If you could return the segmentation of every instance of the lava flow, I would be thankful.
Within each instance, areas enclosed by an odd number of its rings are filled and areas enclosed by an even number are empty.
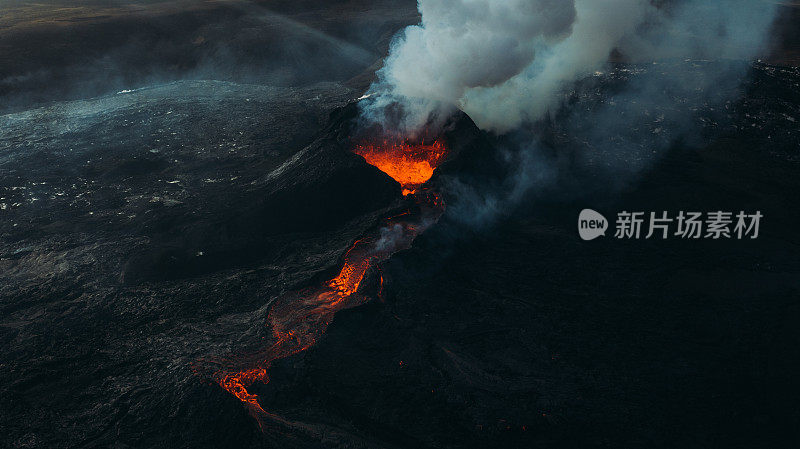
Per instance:
[[[272,334],[271,343],[262,350],[244,357],[237,357],[238,361],[215,371],[211,376],[218,384],[248,406],[261,425],[261,416],[274,416],[264,411],[258,400],[258,396],[247,390],[254,382],[269,382],[267,371],[274,361],[303,351],[314,345],[327,329],[337,311],[363,304],[369,297],[359,293],[359,288],[369,271],[398,251],[408,248],[416,237],[437,221],[444,211],[444,204],[438,194],[421,186],[432,176],[434,170],[444,159],[447,152],[444,145],[438,141],[430,145],[399,144],[380,146],[363,144],[356,146],[354,152],[399,182],[406,197],[414,201],[414,212],[409,211],[384,220],[384,225],[353,243],[344,256],[343,266],[337,275],[320,286],[289,293],[278,298],[271,307],[266,320]]]

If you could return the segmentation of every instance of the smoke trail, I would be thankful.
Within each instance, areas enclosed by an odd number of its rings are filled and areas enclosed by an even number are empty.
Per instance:
[[[612,51],[617,50],[633,61],[667,58],[716,58],[749,59],[762,50],[777,7],[771,3],[749,0],[714,2],[699,0],[666,1],[630,0],[419,0],[422,23],[407,28],[398,36],[362,107],[365,118],[409,134],[453,108],[463,109],[483,129],[505,132],[541,118],[546,111],[559,108],[563,89],[571,83],[604,67]]]

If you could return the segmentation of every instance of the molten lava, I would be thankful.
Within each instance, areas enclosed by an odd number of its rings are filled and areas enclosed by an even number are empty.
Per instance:
[[[405,196],[415,192],[419,187],[430,179],[434,170],[445,158],[447,152],[443,143],[437,140],[430,145],[420,144],[416,145],[404,142],[396,143],[391,143],[384,141],[382,145],[364,144],[358,145],[353,151],[363,157],[370,164],[376,167],[400,183]]]
[[[353,243],[344,256],[343,266],[336,276],[320,286],[286,294],[276,299],[268,314],[267,323],[273,333],[270,344],[262,350],[243,358],[231,366],[219,367],[210,375],[220,386],[246,404],[260,425],[263,417],[276,417],[264,411],[258,400],[258,396],[248,391],[254,382],[269,382],[267,371],[275,361],[303,351],[314,345],[327,329],[337,311],[362,304],[370,298],[359,293],[359,287],[369,271],[398,251],[408,248],[416,237],[437,221],[444,211],[444,204],[437,193],[420,187],[432,176],[434,170],[444,159],[447,153],[443,144],[437,141],[430,145],[395,144],[382,146],[358,145],[354,152],[364,157],[367,162],[382,170],[401,184],[405,194],[416,193],[414,199],[417,207],[413,213],[409,210],[384,220],[384,226]],[[379,282],[382,289],[383,279],[381,274]]]

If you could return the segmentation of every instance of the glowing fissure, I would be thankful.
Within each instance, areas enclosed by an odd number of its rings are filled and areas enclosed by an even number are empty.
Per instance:
[[[432,175],[434,170],[444,159],[447,153],[443,144],[437,141],[430,145],[393,144],[384,146],[358,144],[354,152],[398,181],[404,190],[403,194],[412,199],[417,207],[386,219],[384,225],[374,232],[354,242],[345,254],[342,268],[337,275],[321,286],[288,293],[276,299],[268,314],[267,323],[272,333],[271,343],[262,350],[244,357],[236,357],[241,361],[225,366],[210,375],[213,380],[249,407],[252,415],[262,424],[261,416],[273,416],[263,409],[256,395],[247,390],[256,382],[267,383],[269,379],[267,372],[273,362],[303,351],[314,345],[327,329],[337,311],[363,304],[371,298],[358,292],[369,270],[399,251],[410,247],[415,238],[438,220],[446,207],[437,192],[421,187]],[[383,288],[383,276],[379,275],[379,289]]]

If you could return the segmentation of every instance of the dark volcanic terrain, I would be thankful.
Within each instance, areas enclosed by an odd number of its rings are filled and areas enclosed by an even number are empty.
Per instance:
[[[724,117],[703,109],[705,145],[672,145],[644,166],[634,153],[622,154],[642,169],[612,183],[605,169],[585,153],[583,136],[562,134],[558,117],[543,127],[541,167],[562,172],[480,226],[470,224],[472,198],[458,189],[448,192],[448,211],[442,221],[384,266],[384,299],[339,314],[321,342],[307,352],[276,362],[267,385],[253,386],[265,408],[293,424],[260,429],[234,397],[190,369],[200,359],[234,353],[257,343],[270,301],[281,293],[317,281],[336,268],[342,254],[399,195],[399,186],[356,156],[343,153],[326,162],[309,160],[303,153],[335,109],[352,101],[359,93],[332,83],[302,88],[274,88],[209,81],[177,82],[88,100],[72,101],[3,116],[0,157],[0,265],[3,275],[0,296],[3,382],[0,393],[5,444],[15,447],[456,447],[597,446],[696,447],[721,446],[779,447],[795,432],[798,416],[794,401],[800,266],[795,228],[798,219],[798,71],[756,64],[743,98],[730,104]],[[753,241],[579,241],[574,220],[584,206],[612,213],[622,210],[762,210],[762,237]],[[588,81],[572,94],[583,109],[598,107],[597,93],[645,70],[624,66]],[[438,179],[443,188],[483,177],[463,154]],[[663,139],[655,126],[645,149]],[[483,146],[504,143],[486,135]],[[503,185],[485,195],[501,195]]]
[[[714,79],[734,62],[684,61],[615,65],[582,80],[563,99],[564,107],[526,129],[500,137],[481,132],[462,114],[447,139],[454,157],[438,169],[428,186],[440,190],[448,206],[440,221],[380,266],[382,293],[364,305],[339,312],[315,347],[273,363],[269,383],[257,382],[250,388],[273,419],[261,428],[242,403],[207,376],[201,364],[263,349],[267,316],[277,297],[326,281],[342,266],[345,251],[401,202],[400,185],[347,149],[350,118],[397,30],[419,20],[414,1],[145,1],[134,3],[53,0],[3,5],[0,32],[0,351],[0,447],[23,448],[485,448],[494,447],[791,448],[800,445],[797,370],[800,365],[800,240],[800,97],[795,2],[785,2],[780,21],[788,31],[767,63],[746,64],[746,82]],[[757,240],[619,240],[612,238],[615,213],[622,211],[762,211],[761,235]],[[613,222],[606,237],[586,243],[578,238],[575,219],[583,208],[597,209]],[[643,79],[660,79],[664,97],[644,105],[623,92]],[[685,79],[704,80],[703,87],[687,89]]]
[[[379,0],[143,0],[136,2],[114,2],[103,0],[45,0],[38,2],[22,1],[2,6],[0,13],[0,112],[27,109],[33,104],[56,100],[86,98],[121,90],[186,79],[207,79],[286,86],[308,85],[320,82],[343,81],[363,89],[369,84],[372,73],[388,50],[390,39],[400,29],[419,20],[415,0]]]

